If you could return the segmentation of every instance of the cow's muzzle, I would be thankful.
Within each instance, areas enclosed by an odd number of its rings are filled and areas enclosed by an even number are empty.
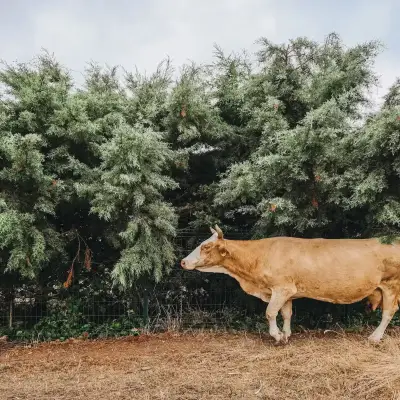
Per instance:
[[[183,269],[187,270],[191,270],[195,269],[198,265],[198,260],[192,260],[182,259],[180,264]]]

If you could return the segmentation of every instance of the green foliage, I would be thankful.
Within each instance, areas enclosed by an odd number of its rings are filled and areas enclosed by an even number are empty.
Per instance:
[[[60,232],[54,227],[54,219],[57,205],[62,195],[60,187],[53,187],[52,182],[55,178],[54,172],[48,169],[46,163],[47,150],[49,146],[46,135],[52,123],[52,114],[61,107],[62,102],[70,87],[69,78],[54,61],[46,56],[38,58],[36,65],[29,69],[26,65],[6,66],[0,74],[0,81],[4,87],[0,108],[2,117],[0,127],[0,182],[1,186],[0,235],[0,259],[6,272],[15,271],[24,277],[33,278],[37,272],[56,259],[63,258],[62,238]]]
[[[60,280],[69,268],[76,277],[79,273],[79,260],[83,259],[83,252],[90,250],[95,257],[106,255],[109,265],[115,266],[114,275],[116,283],[126,287],[132,284],[132,280],[144,275],[153,276],[158,280],[174,261],[172,242],[176,225],[175,211],[164,200],[164,193],[178,185],[165,173],[174,156],[161,134],[157,133],[157,129],[148,127],[147,122],[157,116],[150,115],[153,109],[146,106],[134,120],[131,115],[132,104],[147,93],[143,89],[148,83],[142,82],[143,93],[133,99],[127,94],[133,83],[128,75],[124,85],[120,83],[117,69],[104,70],[92,64],[86,72],[86,89],[74,91],[68,74],[49,55],[42,55],[34,64],[6,65],[0,75],[0,81],[4,87],[0,103],[0,181],[2,188],[0,218],[0,257],[6,271],[14,271],[28,278],[51,276]],[[55,263],[59,272],[49,271]]]
[[[171,266],[174,260],[174,250],[170,241],[175,234],[176,217],[171,206],[163,201],[162,192],[176,187],[175,182],[161,173],[167,161],[172,160],[172,154],[166,145],[154,131],[139,125],[134,127],[121,123],[119,127],[115,127],[112,138],[100,147],[101,164],[95,173],[99,178],[77,184],[78,193],[88,195],[91,200],[91,212],[98,214],[101,219],[114,222],[106,233],[115,245],[122,248],[121,257],[116,264],[113,275],[123,287],[129,286],[136,278],[152,272],[156,281],[160,280],[164,271]]]
[[[368,104],[367,92],[377,81],[371,66],[380,48],[379,43],[372,42],[346,49],[337,36],[332,34],[321,44],[302,38],[290,41],[288,45],[276,45],[265,39],[261,39],[261,49],[259,55],[261,70],[250,78],[249,112],[247,125],[252,126],[259,139],[249,157],[237,163],[232,164],[220,182],[216,191],[215,202],[216,209],[225,209],[224,214],[233,224],[246,219],[255,226],[254,232],[255,236],[276,235],[291,235],[335,237],[354,237],[383,233],[388,224],[398,225],[397,197],[383,195],[391,180],[397,179],[393,175],[398,153],[395,134],[389,140],[388,133],[399,127],[392,108],[381,112],[387,117],[383,123],[381,114],[373,116],[364,127],[360,118],[362,109]],[[385,139],[376,134],[380,126]],[[392,158],[382,158],[384,152]],[[374,159],[373,151],[379,159]]]

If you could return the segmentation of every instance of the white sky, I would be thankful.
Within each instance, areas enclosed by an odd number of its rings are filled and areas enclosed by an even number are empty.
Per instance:
[[[374,39],[382,40],[387,48],[378,58],[375,69],[381,77],[382,88],[374,95],[381,96],[400,73],[400,28],[397,20],[400,16],[400,0],[368,0],[218,0],[157,0],[139,1],[117,0],[113,1],[97,0],[42,0],[38,1],[20,0],[0,0],[0,58],[9,62],[30,60],[44,48],[53,53],[62,64],[74,71],[75,78],[79,80],[87,62],[93,61],[110,65],[121,65],[128,70],[138,67],[140,71],[152,72],[163,58],[171,56],[174,66],[178,67],[189,60],[200,62],[211,61],[214,42],[227,51],[256,50],[255,40],[262,36],[279,43],[298,36],[304,36],[321,41],[332,31],[339,33],[346,44],[350,45]]]

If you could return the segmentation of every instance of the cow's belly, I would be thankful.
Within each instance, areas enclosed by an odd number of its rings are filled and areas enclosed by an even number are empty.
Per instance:
[[[360,301],[371,294],[379,285],[379,282],[363,282],[358,285],[353,283],[331,284],[324,283],[320,285],[319,284],[313,285],[307,284],[303,285],[301,284],[297,285],[297,292],[293,298],[298,298],[305,297],[327,302],[339,304],[351,304]]]
[[[382,282],[384,275],[384,271],[381,265],[375,263],[373,258],[356,263],[341,262],[340,255],[336,257],[325,257],[320,260],[306,259],[300,261],[295,269],[288,268],[284,271],[286,276],[293,276],[297,290],[296,297],[305,297],[327,302],[343,304],[350,304],[361,300],[371,294]]]

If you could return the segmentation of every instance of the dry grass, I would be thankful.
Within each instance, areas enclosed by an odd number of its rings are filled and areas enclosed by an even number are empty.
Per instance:
[[[287,346],[276,346],[268,339],[256,336],[206,333],[178,335],[169,333],[113,341],[81,342],[43,344],[31,347],[13,347],[0,349],[0,399],[5,400],[113,399],[195,399],[314,399],[400,399],[400,335],[393,333],[379,347],[368,344],[365,336],[330,333],[326,335],[309,333],[295,335]]]

